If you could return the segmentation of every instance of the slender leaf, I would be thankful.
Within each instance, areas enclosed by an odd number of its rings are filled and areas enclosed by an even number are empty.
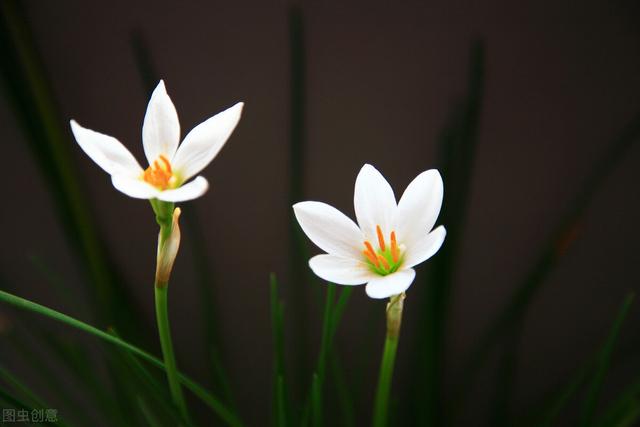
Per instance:
[[[318,374],[314,373],[312,377],[311,389],[312,427],[323,427],[322,419],[323,421],[322,406],[322,393],[320,381]]]
[[[294,363],[297,383],[295,388],[302,391],[306,387],[302,382],[307,373],[307,367],[309,363],[309,334],[307,326],[309,322],[308,311],[305,307],[308,295],[307,286],[310,282],[310,275],[306,266],[306,262],[309,257],[308,248],[305,237],[298,226],[290,206],[303,200],[305,181],[305,163],[306,135],[305,131],[306,121],[306,63],[304,21],[301,7],[296,5],[289,8],[288,21],[290,64],[290,112],[289,159],[289,190],[287,211],[290,216],[289,246],[291,275],[289,290],[291,297],[293,335],[297,344],[295,348]]]
[[[419,416],[419,423],[429,425],[437,425],[443,423],[443,373],[446,369],[444,354],[452,279],[465,221],[469,200],[476,147],[478,136],[484,88],[485,57],[483,43],[477,40],[470,49],[470,61],[467,92],[465,97],[456,107],[440,137],[440,167],[449,196],[443,207],[439,222],[447,225],[447,239],[430,266],[428,280],[422,327],[417,329],[425,335],[421,341],[422,347],[412,362],[413,370],[420,379],[417,390],[413,392],[415,409]]]
[[[17,296],[8,293],[4,291],[0,291],[0,300],[20,308],[37,313],[93,335],[105,341],[120,347],[145,360],[160,369],[164,369],[164,365],[162,361],[141,349],[131,344],[97,328],[57,311]],[[196,396],[208,406],[226,423],[233,426],[241,426],[242,424],[238,417],[234,414],[218,399],[211,394],[198,384],[183,374],[179,373],[180,382]]]
[[[273,379],[274,383],[273,396],[273,407],[274,425],[289,425],[288,418],[288,406],[286,384],[286,377],[284,353],[284,345],[283,304],[278,297],[278,283],[275,273],[270,274],[270,292],[271,314],[272,333],[273,349]]]
[[[492,348],[504,335],[511,325],[524,315],[528,306],[545,282],[547,276],[562,258],[575,238],[580,227],[581,220],[591,201],[606,179],[630,150],[640,139],[640,115],[636,115],[613,141],[600,160],[594,167],[553,232],[521,284],[475,344],[462,371],[462,379],[457,387],[451,400],[451,413],[460,413],[468,397],[471,386],[477,374],[487,359]]]
[[[31,149],[44,176],[44,182],[48,185],[58,217],[64,228],[67,238],[89,279],[89,291],[94,312],[102,322],[124,326],[140,323],[134,314],[133,304],[123,280],[115,275],[107,251],[99,234],[83,190],[70,151],[74,145],[69,138],[69,132],[62,125],[52,90],[47,78],[42,59],[38,54],[21,1],[13,0],[0,1],[0,55],[3,59],[0,63],[0,67],[9,99],[12,103],[16,116],[24,130]]]
[[[330,353],[330,360],[332,372],[332,377],[335,384],[339,404],[341,412],[341,419],[344,426],[349,427],[355,426],[355,417],[353,397],[349,387],[345,379],[344,370],[341,364],[341,360],[336,351],[335,350]]]
[[[617,340],[622,325],[628,313],[635,295],[631,292],[625,299],[602,349],[599,354],[594,373],[589,386],[582,412],[581,420],[580,424],[584,427],[592,425],[592,420],[597,406],[601,388],[610,364],[611,356]]]

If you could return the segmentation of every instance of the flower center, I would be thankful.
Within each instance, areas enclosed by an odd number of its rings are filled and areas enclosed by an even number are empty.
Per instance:
[[[366,258],[365,260],[372,270],[376,273],[383,276],[390,274],[397,271],[402,262],[401,249],[397,243],[395,231],[391,231],[390,238],[390,245],[386,244],[384,236],[379,225],[377,225],[376,229],[378,241],[378,248],[377,252],[369,241],[364,241],[365,250],[363,252]]]
[[[172,171],[171,165],[168,159],[164,155],[160,155],[142,174],[142,179],[146,182],[161,190],[164,190],[176,182],[176,178]]]

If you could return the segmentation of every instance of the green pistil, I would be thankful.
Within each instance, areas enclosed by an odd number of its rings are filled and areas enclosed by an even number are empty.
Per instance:
[[[387,262],[389,266],[388,270],[385,266],[383,262],[379,261],[377,266],[371,262],[367,257],[365,261],[369,267],[372,271],[379,275],[384,276],[388,275],[397,271],[402,263],[403,259],[401,255],[396,263],[394,262],[390,246],[386,246],[385,251],[378,249],[376,253],[377,255],[381,255]]]

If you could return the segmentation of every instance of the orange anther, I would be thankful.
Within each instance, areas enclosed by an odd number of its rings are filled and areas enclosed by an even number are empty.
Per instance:
[[[371,254],[368,250],[364,250],[363,253],[368,259],[369,261],[377,267],[379,266],[379,263],[376,257]]]
[[[392,258],[394,263],[397,263],[399,259],[399,252],[396,238],[395,231],[391,231],[391,252]]]
[[[164,190],[169,186],[169,183],[173,175],[171,169],[170,162],[161,154],[159,157],[160,162],[156,160],[144,171],[142,176],[143,180],[157,188]]]
[[[169,161],[164,155],[160,155],[159,158],[163,163],[165,167],[166,172],[170,173],[171,175],[172,171],[171,165]]]
[[[376,228],[377,235],[379,244],[380,250],[384,252],[386,248],[385,243],[384,237],[382,233],[382,231],[379,225],[377,225]]]
[[[388,262],[382,255],[377,255],[378,259],[383,265],[386,270],[389,270],[390,268],[390,266]]]
[[[376,257],[376,254],[370,242],[366,241],[364,242],[366,249],[366,251],[364,251],[365,254],[374,265],[379,266],[379,264]]]

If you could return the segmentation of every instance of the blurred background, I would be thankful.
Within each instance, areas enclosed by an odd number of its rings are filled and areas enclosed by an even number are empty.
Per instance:
[[[305,260],[320,251],[301,237],[292,219],[291,203],[303,200],[322,200],[354,217],[352,203],[354,179],[363,163],[373,163],[389,180],[398,196],[421,171],[438,167],[445,181],[444,208],[439,222],[450,231],[442,251],[421,267],[408,295],[392,393],[394,425],[517,425],[572,377],[601,348],[627,292],[640,287],[640,148],[640,5],[632,0],[588,1],[386,2],[226,2],[112,1],[108,3],[3,1],[0,122],[6,202],[1,214],[3,237],[0,255],[2,288],[102,327],[115,326],[122,336],[159,355],[153,317],[153,281],[157,227],[149,204],[117,193],[107,176],[75,145],[67,120],[118,138],[142,162],[141,125],[151,90],[162,77],[179,114],[183,136],[196,124],[240,100],[246,103],[242,120],[222,152],[204,172],[211,186],[205,197],[181,205],[184,215],[182,247],[172,276],[170,310],[180,369],[219,391],[213,365],[223,366],[234,403],[249,425],[263,425],[270,415],[273,384],[269,273],[276,273],[283,302],[289,394],[294,404],[303,402],[317,354],[325,284],[310,277]],[[358,287],[349,301],[334,344],[346,387],[327,382],[327,425],[367,425],[383,345],[385,302],[368,299]],[[77,376],[41,346],[42,330],[69,346],[89,348],[89,357],[99,367],[102,348],[91,338],[3,305],[0,309],[4,339],[1,364],[14,370],[65,414],[71,412],[59,395],[70,395],[91,414],[96,402],[82,393]],[[623,326],[597,403],[600,411],[640,375],[638,363],[640,309],[634,304]],[[582,388],[574,394],[553,425],[576,425],[586,393]],[[39,354],[61,381],[58,392],[29,364],[28,352]],[[104,368],[99,368],[107,396],[116,393]]]

